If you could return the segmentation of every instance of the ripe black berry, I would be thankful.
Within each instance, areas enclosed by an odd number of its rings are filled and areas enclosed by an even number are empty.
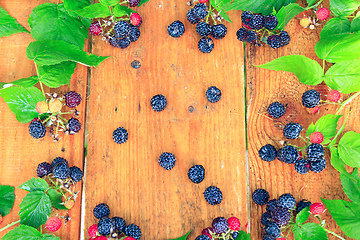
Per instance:
[[[255,31],[247,31],[245,34],[245,38],[246,38],[245,40],[250,43],[254,43],[257,39],[257,35]]]
[[[128,0],[129,4],[130,7],[134,7],[138,6],[141,1],[142,0]]]
[[[126,225],[126,223],[124,219],[119,217],[114,217],[112,218],[113,224],[114,226],[117,231],[124,232]]]
[[[187,20],[192,24],[196,24],[201,21],[200,20],[200,19],[195,17],[194,13],[194,9],[193,8],[189,10],[187,14]]]
[[[256,14],[258,15],[254,15],[251,19],[249,23],[249,27],[255,30],[258,30],[263,28],[264,26],[264,17],[260,14]]]
[[[267,204],[267,203],[269,199],[269,194],[266,190],[262,189],[257,189],[253,192],[252,197],[253,200],[256,204],[261,205]]]
[[[302,159],[297,160],[295,164],[295,169],[298,173],[303,174],[305,174],[309,172],[310,168],[310,164],[308,160],[306,159],[300,158]]]
[[[80,94],[74,91],[71,91],[65,94],[65,101],[67,106],[71,108],[75,108],[76,107],[80,104],[82,99]]]
[[[277,156],[277,151],[275,147],[270,144],[267,144],[260,149],[258,153],[259,153],[259,157],[263,160],[269,162],[275,160]]]
[[[239,41],[243,41],[243,43],[246,39],[246,33],[248,31],[244,28],[240,28],[236,33],[237,38]]]
[[[81,129],[81,124],[79,120],[75,118],[70,118],[68,122],[68,129],[69,127],[70,134],[74,134],[80,131]]]
[[[120,38],[124,38],[128,36],[129,34],[130,24],[126,21],[122,20],[117,22],[116,23],[114,27],[115,35],[115,37]]]
[[[64,179],[68,178],[70,174],[70,170],[69,166],[65,163],[58,163],[53,169],[53,176],[56,178],[60,179]]]
[[[116,143],[121,144],[127,142],[128,138],[128,134],[127,130],[121,127],[120,127],[115,130],[114,129],[113,135],[113,139]]]
[[[297,149],[293,146],[288,145],[284,147],[279,149],[278,151],[277,158],[281,161],[287,164],[292,164],[296,162],[296,161],[299,157],[299,153]]]
[[[61,163],[64,163],[68,165],[68,161],[65,159],[61,157],[57,157],[52,161],[52,165],[54,168],[57,164]]]
[[[293,209],[296,203],[296,201],[294,197],[289,193],[288,193],[281,195],[277,200],[277,206],[280,207],[288,209]]]
[[[281,231],[277,224],[273,223],[269,223],[266,227],[265,225],[265,233],[269,236],[273,238],[277,238],[280,237]]]
[[[280,36],[274,34],[274,35],[269,36],[267,39],[267,43],[270,47],[274,49],[279,48],[281,44],[280,43]]]
[[[129,224],[131,225],[126,226],[124,231],[125,235],[136,239],[137,240],[141,238],[141,230],[138,226],[134,224]]]
[[[299,136],[302,129],[302,126],[300,124],[296,123],[290,123],[286,124],[283,130],[283,134],[286,138],[291,139],[297,139]]]
[[[243,24],[248,25],[249,25],[250,22],[254,15],[249,11],[244,11],[241,16],[242,22]]]
[[[275,118],[279,118],[285,114],[285,109],[284,105],[278,102],[274,102],[272,103],[271,103],[267,109],[267,111],[271,117]]]
[[[175,165],[176,160],[175,156],[172,153],[166,152],[162,154],[161,155],[158,161],[161,167],[162,167],[167,170],[171,170]]]
[[[280,39],[280,45],[281,47],[289,44],[290,42],[290,38],[289,34],[285,31],[283,31],[279,33]]]
[[[268,212],[263,213],[261,217],[261,224],[265,226],[266,226],[270,223],[272,223],[271,212],[267,211]]]
[[[208,12],[206,10],[206,5],[203,3],[199,3],[195,5],[193,9],[193,14],[195,18],[200,19],[204,19],[208,14]]]
[[[304,93],[302,96],[302,104],[307,108],[312,108],[318,105],[320,101],[320,95],[317,91],[312,89],[305,92]]]
[[[152,109],[155,111],[159,112],[164,110],[165,109],[167,105],[167,101],[165,97],[164,96],[159,94],[160,95],[157,95],[153,96],[150,102],[151,104]]]
[[[205,22],[199,22],[196,27],[196,30],[199,35],[203,37],[207,36],[211,33],[211,29],[212,29],[211,25]]]
[[[304,199],[302,200],[296,204],[296,212],[298,213],[302,210],[307,207],[310,207],[312,203],[309,201]]]
[[[208,88],[206,92],[206,96],[209,102],[214,103],[218,102],[221,98],[221,90],[214,86],[212,86]]]
[[[205,176],[205,170],[203,166],[201,165],[194,165],[189,169],[188,174],[189,179],[194,183],[198,183],[197,184],[203,181]]]
[[[37,139],[41,138],[45,136],[46,130],[45,126],[39,121],[35,120],[36,121],[31,122],[29,126],[29,133],[33,138]]]
[[[277,200],[275,199],[273,199],[269,201],[266,206],[266,210],[270,212],[271,212],[276,209],[277,206],[276,205]]]
[[[180,37],[184,34],[185,30],[184,24],[180,21],[179,20],[175,21],[168,26],[168,32],[171,37],[175,37],[176,38]]]
[[[51,173],[52,171],[52,165],[46,162],[45,162],[38,164],[37,172],[37,176],[42,178],[43,177]]]
[[[219,25],[214,25],[211,29],[211,35],[216,39],[221,39],[225,37],[227,33],[227,29],[225,25],[221,24],[217,24]]]
[[[140,32],[139,28],[131,24],[130,23],[129,34],[129,38],[131,42],[134,42],[138,40],[140,36]]]
[[[278,24],[278,20],[276,16],[272,15],[268,15],[264,17],[264,26],[266,29],[273,30]]]
[[[220,189],[214,186],[207,187],[204,193],[204,197],[207,202],[211,205],[216,205],[221,203],[223,199],[223,197],[222,193]]]
[[[93,209],[93,213],[95,217],[95,218],[100,219],[104,217],[105,217],[109,216],[110,212],[110,210],[107,204],[103,203],[100,204],[99,204]]]
[[[124,49],[128,47],[131,43],[131,41],[130,37],[127,37],[123,38],[118,38],[117,41],[117,45],[119,48]],[[129,28],[129,32],[130,34],[130,30]]]
[[[113,222],[110,218],[106,217],[102,217],[104,218],[100,219],[97,225],[97,227],[99,234],[104,236],[108,235],[114,231],[115,229],[114,224],[113,226]]]
[[[272,211],[271,216],[272,214],[272,219],[276,224],[280,226],[285,225],[288,223],[291,217],[291,214],[289,210],[281,207],[279,207]]]
[[[225,233],[229,228],[229,224],[225,218],[221,217],[218,217],[214,219],[212,223],[212,227],[215,233],[220,234]]]
[[[82,170],[75,166],[74,166],[70,168],[70,177],[74,182],[78,182],[82,180],[83,174]]]
[[[325,150],[322,145],[317,143],[312,143],[314,144],[310,144],[307,149],[307,158],[311,161],[316,161],[321,158],[325,155]]]
[[[200,235],[196,237],[195,240],[211,240],[211,238],[209,236],[205,235]]]
[[[316,173],[322,172],[326,167],[326,162],[325,158],[321,158],[318,160],[314,161],[310,161],[310,170]]]
[[[214,44],[213,40],[209,37],[203,37],[199,40],[198,44],[198,48],[201,52],[205,53],[209,53],[213,50],[214,46]]]

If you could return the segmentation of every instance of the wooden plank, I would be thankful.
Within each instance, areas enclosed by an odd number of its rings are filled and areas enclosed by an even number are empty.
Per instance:
[[[258,47],[248,45],[246,50],[247,60],[247,71],[248,127],[248,133],[250,172],[250,193],[259,188],[263,188],[269,191],[271,199],[276,198],[285,193],[292,193],[297,201],[307,199],[313,202],[321,202],[320,197],[327,199],[342,199],[346,198],[341,185],[339,174],[330,164],[330,155],[326,154],[327,164],[325,171],[318,173],[311,172],[305,175],[298,174],[295,170],[293,165],[288,165],[277,160],[269,163],[261,160],[258,155],[258,149],[267,144],[272,144],[278,149],[282,146],[280,142],[286,140],[282,132],[282,127],[289,122],[298,122],[306,129],[312,121],[313,123],[322,116],[330,113],[335,114],[335,106],[321,106],[318,114],[310,115],[301,104],[301,95],[313,87],[301,84],[293,74],[284,72],[271,71],[254,67],[254,65],[260,65],[282,56],[300,54],[315,60],[322,64],[322,60],[317,57],[314,50],[314,45],[319,41],[320,27],[315,30],[305,29],[300,26],[297,19],[293,19],[285,29],[290,34],[291,40],[289,45],[276,50],[272,49],[268,46]],[[266,211],[265,206],[258,206],[251,200],[251,225],[252,239],[262,239],[264,231],[260,222],[261,215]],[[287,104],[286,115],[278,120],[272,120],[265,117],[267,107],[273,101],[277,101]],[[327,211],[324,218],[329,229],[344,237],[345,236]],[[358,111],[353,111],[351,119],[346,130],[355,129],[355,122],[359,120]],[[328,92],[328,87],[322,84],[313,88],[321,93],[323,100]],[[345,114],[350,108],[359,109],[359,99],[346,109]],[[304,143],[300,140],[290,140],[291,144],[299,145]],[[334,237],[329,235],[329,239],[335,239]],[[286,239],[293,239],[292,236]]]
[[[47,135],[45,138],[38,140],[33,139],[28,132],[28,124],[21,124],[17,122],[14,115],[9,109],[5,102],[1,98],[0,103],[0,127],[1,131],[0,138],[0,183],[4,185],[11,185],[16,187],[15,193],[16,195],[15,206],[9,215],[5,217],[0,225],[0,229],[9,223],[19,219],[19,205],[26,192],[16,188],[22,183],[36,176],[36,170],[38,164],[45,161],[50,162],[56,157],[60,156],[66,158],[71,166],[75,165],[83,169],[84,133],[83,129],[78,135],[65,136],[58,142],[54,144],[51,137]],[[33,62],[27,59],[25,52],[27,47],[30,42],[34,41],[30,35],[26,33],[21,33],[7,37],[0,38],[0,50],[3,56],[0,60],[0,77],[1,81],[8,82],[22,78],[31,76],[36,74]],[[33,8],[38,5],[47,1],[19,1],[2,1],[0,5],[21,23],[25,27],[30,31],[27,20]],[[73,236],[80,236],[80,225],[81,193],[74,207],[71,211],[54,211],[53,214],[59,214],[59,216],[69,215],[72,219],[61,230],[55,234],[62,239],[78,239]],[[61,95],[70,90],[74,90],[78,92],[86,99],[87,68],[79,65],[74,74],[69,87],[64,87],[56,89],[45,89],[46,92],[55,92]],[[77,108],[81,113],[80,121],[84,126],[86,100]],[[81,192],[81,183],[79,183],[76,188]],[[8,231],[0,232],[0,239],[4,234]]]
[[[97,222],[92,213],[93,208],[98,204],[104,202],[110,206],[111,217],[122,216],[128,224],[135,223],[141,227],[143,239],[164,239],[177,238],[193,228],[191,239],[200,234],[202,229],[211,225],[212,219],[219,216],[229,217],[234,216],[240,217],[243,227],[247,221],[247,181],[245,149],[244,99],[243,82],[243,57],[242,44],[234,36],[239,24],[226,24],[229,33],[224,39],[215,41],[215,50],[209,54],[203,54],[197,48],[198,36],[193,25],[186,20],[186,14],[189,8],[184,1],[151,1],[136,9],[143,18],[140,39],[125,50],[112,48],[98,37],[93,38],[93,53],[114,56],[92,71],[90,101],[88,154],[86,163],[87,175],[85,186],[86,197],[85,234],[89,226]],[[211,185],[216,185],[223,191],[224,199],[220,205],[212,206],[206,203],[203,196],[204,189]],[[187,176],[188,169],[195,164],[203,164],[206,170],[205,180],[198,185],[191,183]],[[160,167],[157,161],[162,152],[173,152],[177,159],[176,165],[170,172]],[[185,35],[178,39],[171,38],[168,34],[166,28],[173,20],[181,20],[185,25]],[[157,94],[162,94],[167,97],[168,107],[162,112],[154,112],[150,106],[150,99]],[[222,90],[221,101],[213,105],[206,100],[205,91],[213,84]],[[119,146],[112,139],[112,132],[119,127],[125,127],[129,133],[129,141]],[[130,67],[132,60],[141,61],[141,68],[137,70]],[[230,16],[234,23],[239,23],[241,17],[234,11]]]

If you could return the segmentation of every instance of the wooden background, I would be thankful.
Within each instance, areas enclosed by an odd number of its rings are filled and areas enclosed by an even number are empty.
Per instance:
[[[73,210],[54,212],[62,216],[69,214],[71,221],[56,234],[64,240],[87,238],[87,228],[97,222],[92,213],[94,206],[105,201],[111,208],[111,217],[122,216],[128,224],[135,223],[141,227],[143,239],[170,239],[178,237],[193,229],[189,239],[194,239],[206,227],[210,226],[213,218],[236,216],[241,219],[242,227],[249,221],[253,240],[261,239],[263,231],[259,220],[266,207],[255,205],[249,197],[256,188],[266,188],[273,199],[284,193],[291,192],[298,201],[305,198],[317,203],[322,198],[344,198],[338,172],[328,163],[326,170],[319,174],[309,173],[304,176],[296,173],[293,166],[276,161],[269,163],[262,161],[257,154],[260,147],[270,142],[279,148],[283,139],[281,127],[289,121],[299,122],[305,127],[324,114],[336,112],[334,107],[322,106],[318,115],[309,115],[301,104],[301,94],[310,87],[302,85],[293,74],[256,68],[252,65],[262,64],[281,56],[299,54],[318,60],[314,52],[314,45],[318,41],[321,28],[311,30],[300,27],[297,19],[292,20],[286,28],[292,39],[288,46],[275,50],[267,46],[259,47],[247,45],[245,50],[234,34],[241,25],[240,11],[229,12],[233,23],[226,23],[228,34],[223,40],[215,40],[215,49],[209,54],[202,54],[197,48],[198,36],[193,25],[186,20],[186,14],[189,8],[183,0],[170,1],[152,0],[137,10],[143,18],[140,39],[125,50],[116,49],[102,41],[100,37],[91,37],[90,42],[93,54],[113,56],[89,72],[83,65],[77,68],[69,87],[49,91],[61,94],[69,90],[75,90],[82,94],[84,100],[80,106],[82,124],[88,129],[85,137],[84,127],[78,135],[66,136],[57,143],[53,143],[50,136],[36,141],[29,136],[27,125],[19,124],[4,102],[0,99],[0,184],[17,186],[36,175],[37,165],[44,161],[50,162],[57,156],[65,157],[70,164],[86,168],[86,179],[83,183],[85,198],[82,206],[80,197]],[[34,64],[25,55],[26,46],[33,40],[29,34],[22,33],[0,39],[0,50],[4,57],[0,59],[0,81],[8,82],[35,74]],[[28,29],[27,19],[34,7],[47,1],[38,1],[23,0],[9,1],[1,0],[0,5]],[[277,121],[270,120],[263,115],[271,101],[278,101],[288,104],[286,116]],[[213,184],[223,191],[224,199],[220,205],[212,206],[206,203],[203,196],[204,189]],[[193,184],[187,177],[187,170],[194,164],[202,164],[206,170],[205,180],[199,184]],[[175,167],[169,172],[158,166],[157,161],[162,152],[173,152],[177,159]],[[175,39],[168,36],[166,27],[175,20],[180,20],[185,24],[186,32],[181,38]],[[150,98],[157,94],[163,94],[168,99],[168,106],[163,112],[154,112],[150,106]],[[26,191],[17,189],[14,209],[4,220],[0,227],[18,219],[19,204]],[[355,130],[355,124],[359,119],[360,100],[356,100],[344,110],[353,109],[346,130]],[[130,137],[127,143],[119,145],[112,140],[112,132],[119,127],[127,128]],[[222,99],[213,105],[206,100],[205,91],[209,86],[217,86],[222,92]],[[337,233],[342,234],[329,214],[325,214],[328,227]],[[325,85],[315,87],[324,96],[329,91]],[[135,69],[130,66],[133,60],[141,61],[141,68]],[[88,139],[88,155],[84,156],[84,140]],[[247,92],[243,91],[246,78]],[[245,110],[248,116],[246,129]],[[85,210],[81,218],[81,207]],[[84,226],[81,230],[81,219]]]

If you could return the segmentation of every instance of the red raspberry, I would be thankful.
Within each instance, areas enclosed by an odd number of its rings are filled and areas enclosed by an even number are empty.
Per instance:
[[[127,237],[123,240],[136,240],[136,239],[131,237]]]
[[[208,0],[199,0],[199,3],[204,3],[208,2]]]
[[[325,20],[329,17],[330,13],[330,11],[326,8],[323,7],[323,8],[318,9],[318,11],[316,11],[316,15],[319,20]]]
[[[319,110],[319,106],[316,106],[312,108],[306,108],[308,112],[308,113],[313,114],[317,113]]]
[[[88,230],[88,235],[91,237],[96,237],[98,233],[97,226],[97,224],[93,224],[95,225],[90,226]]]
[[[313,203],[310,207],[310,212],[315,215],[319,215],[323,213],[324,211],[324,207],[322,203]]]
[[[337,102],[339,101],[341,96],[340,92],[336,90],[333,90],[329,92],[328,95],[328,100],[331,102]]]
[[[214,232],[213,228],[209,227],[202,230],[202,235],[207,235],[211,240],[212,238],[212,237],[210,233],[211,231],[213,233]]]
[[[314,132],[312,133],[311,133],[310,137],[310,141],[313,143],[319,143],[319,144],[323,142],[324,138],[322,133],[320,132]]]
[[[90,30],[90,34],[95,36],[99,36],[102,32],[102,29],[99,22],[95,22],[91,23],[91,24],[89,28]]]
[[[137,13],[132,13],[130,16],[131,24],[135,26],[140,26],[140,25],[142,21],[141,16]]]
[[[229,226],[230,229],[236,231],[238,231],[240,229],[241,225],[241,224],[238,218],[234,217],[231,217],[227,219]]]
[[[62,224],[61,220],[57,217],[51,217],[49,218],[48,218],[45,225],[46,229],[47,229],[52,232],[56,232],[61,226]]]

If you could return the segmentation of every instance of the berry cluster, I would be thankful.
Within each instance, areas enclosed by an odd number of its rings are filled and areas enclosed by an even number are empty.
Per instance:
[[[262,42],[268,44],[270,47],[275,49],[281,47],[288,45],[290,41],[290,35],[285,31],[274,31],[278,24],[278,20],[276,16],[272,15],[263,16],[262,14],[255,14],[249,11],[244,11],[241,16],[242,22],[242,28],[239,29],[236,34],[238,40],[243,42],[254,43],[258,46],[260,46]],[[258,35],[261,36],[259,39]]]
[[[54,190],[60,193],[65,200],[63,203],[67,209],[71,209],[74,205],[79,192],[75,190],[75,186],[77,182],[81,181],[83,177],[83,173],[81,169],[76,166],[69,167],[67,160],[61,157],[56,157],[51,164],[47,162],[43,162],[38,165],[37,172],[37,176],[46,180],[47,180]]]
[[[288,229],[289,225],[294,224],[293,221],[298,213],[307,207],[310,207],[310,212],[315,215],[319,215],[324,212],[324,206],[320,203],[316,203],[312,204],[310,201],[304,200],[297,202],[292,194],[288,193],[283,194],[279,198],[275,199],[269,200],[269,194],[266,190],[262,189],[258,189],[253,192],[252,197],[253,201],[259,205],[266,205],[266,212],[262,214],[261,219],[261,223],[264,227],[265,233],[262,240],[274,240],[281,237],[283,232],[284,232]]]
[[[100,18],[98,19],[90,25],[90,34],[96,36],[102,35],[102,41],[107,41],[111,46],[116,47],[122,49],[129,47],[132,42],[136,42],[140,36],[140,30],[139,28],[142,22],[142,18],[139,14],[135,12],[131,12],[130,14],[127,14],[119,18],[112,16],[105,19]],[[129,6],[134,7],[138,6],[141,0],[128,0]]]
[[[53,137],[54,142],[57,142],[60,138],[58,132],[62,131],[70,135],[78,133],[81,129],[81,124],[78,119],[79,115],[79,111],[76,110],[76,107],[81,103],[82,99],[80,94],[74,91],[71,91],[66,93],[63,97],[59,97],[56,93],[48,94],[49,98],[45,101],[41,101],[37,103],[35,109],[39,114],[39,118],[35,118],[29,125],[29,133],[32,137],[36,139],[42,138],[45,136],[47,129],[48,126],[50,135]],[[63,110],[64,105],[71,109],[63,112]],[[70,115],[71,117],[67,120],[63,115]]]
[[[212,227],[210,227],[203,229],[201,235],[197,236],[195,240],[208,240],[215,239],[230,240],[234,240],[238,237],[241,225],[241,224],[239,219],[235,217],[231,217],[227,219],[223,217],[218,217],[214,219],[212,223]]]
[[[312,29],[312,30],[316,28],[317,26],[321,25],[320,21],[324,21],[327,20],[330,15],[330,10],[324,7],[322,7],[318,9],[314,8],[314,12],[313,12],[309,15],[304,14],[307,12],[304,12],[302,17],[300,18],[300,22],[299,22],[302,27]]]
[[[133,224],[126,225],[126,223],[124,219],[120,217],[115,217],[109,218],[110,213],[110,209],[108,205],[104,203],[100,203],[93,210],[94,217],[99,219],[98,223],[93,225],[89,227],[88,232],[90,239],[95,240],[107,240],[109,236],[111,239],[115,239],[120,238],[126,240],[137,240],[141,238],[141,229],[137,225]]]
[[[312,89],[303,93],[302,98],[302,103],[304,107],[306,107],[308,112],[311,113],[317,113],[319,110],[319,104],[320,104],[322,100],[320,98],[320,93],[313,89]],[[328,103],[338,103],[341,97],[341,95],[339,91],[335,90],[331,90],[328,94],[327,97]]]
[[[206,4],[209,0],[199,0],[199,2],[195,4],[196,3],[190,0],[190,6],[194,5],[187,13],[187,20],[192,24],[196,25],[196,31],[201,37],[198,43],[198,48],[201,52],[206,53],[210,53],[214,48],[214,43],[213,39],[222,39],[226,36],[227,32],[227,28],[224,24],[218,23],[223,19],[219,13],[215,13],[215,10],[208,7]],[[184,24],[178,20],[171,23],[168,27],[168,31],[169,35],[175,38],[181,37],[184,34],[185,30]],[[211,23],[209,17],[211,17],[212,22]]]

